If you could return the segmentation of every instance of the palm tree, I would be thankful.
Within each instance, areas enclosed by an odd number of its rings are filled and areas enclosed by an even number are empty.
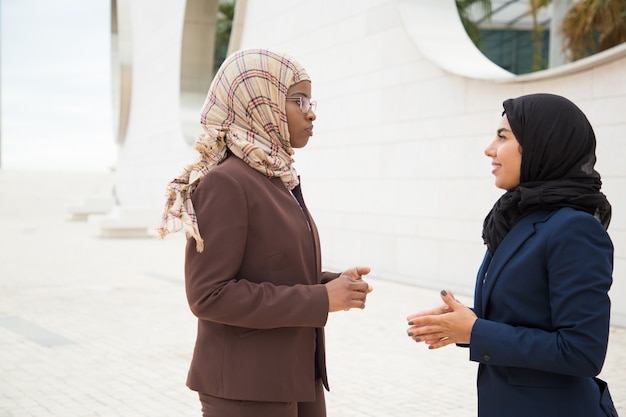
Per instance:
[[[480,32],[477,24],[469,18],[469,10],[472,5],[477,4],[482,10],[484,16],[490,16],[492,8],[491,0],[456,0],[457,9],[463,25],[469,37],[476,46],[480,48],[481,41],[480,38]]]
[[[563,51],[568,54],[570,59],[574,60],[582,58],[626,42],[626,0],[579,0],[568,10],[563,19],[560,29],[563,36]],[[467,33],[476,46],[480,48],[480,32],[477,24],[470,19],[469,10],[475,3],[481,8],[485,16],[490,16],[492,9],[491,0],[456,0],[457,8],[461,19]],[[546,65],[542,60],[542,35],[543,29],[537,19],[539,10],[550,5],[553,0],[529,0],[530,12],[533,19],[532,41],[533,45],[533,70],[541,70]]]
[[[538,21],[538,14],[540,9],[548,6],[551,2],[551,0],[530,0],[529,3],[533,24],[532,38],[533,52],[533,63],[532,67],[535,72],[544,68],[545,64],[542,60],[542,40],[543,28]]]
[[[588,56],[620,44],[626,41],[626,0],[581,0],[573,5],[565,16],[561,28],[564,38],[564,50],[568,52],[573,60]]]

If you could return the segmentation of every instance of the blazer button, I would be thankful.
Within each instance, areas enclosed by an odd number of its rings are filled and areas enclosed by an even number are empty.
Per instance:
[[[490,357],[489,355],[485,354],[484,356],[483,354],[483,359],[485,362],[489,362],[491,358]]]

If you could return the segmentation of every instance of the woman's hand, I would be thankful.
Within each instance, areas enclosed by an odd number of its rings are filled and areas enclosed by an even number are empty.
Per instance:
[[[425,342],[429,347],[429,349],[436,349],[454,343],[466,344],[470,343],[471,334],[472,328],[477,318],[476,314],[470,309],[457,300],[450,291],[443,290],[440,294],[445,304],[440,307],[408,316],[407,320],[410,327],[407,330],[408,335],[417,342]]]
[[[343,272],[340,276],[325,284],[328,293],[329,301],[329,312],[333,312],[343,310],[348,310],[352,308],[365,308],[366,295],[373,290],[361,277],[367,274],[371,271],[369,267],[354,267]]]

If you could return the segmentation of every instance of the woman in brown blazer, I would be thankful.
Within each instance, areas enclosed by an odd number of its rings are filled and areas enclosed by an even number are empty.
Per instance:
[[[318,231],[303,199],[299,178],[293,166],[293,148],[303,148],[313,134],[315,101],[311,101],[311,81],[304,68],[289,56],[265,50],[245,50],[233,54],[222,64],[208,92],[201,116],[203,131],[196,142],[200,160],[184,169],[183,175],[171,182],[161,235],[184,228],[188,237],[185,266],[186,291],[191,310],[198,318],[197,339],[187,381],[188,386],[199,393],[204,417],[322,417],[326,415],[323,387],[327,387],[323,330],[329,312],[364,307],[370,287],[361,277],[369,272],[369,267],[355,267],[341,273],[322,272]]]

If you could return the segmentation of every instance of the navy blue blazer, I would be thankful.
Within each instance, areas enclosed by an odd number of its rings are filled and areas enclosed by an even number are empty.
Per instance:
[[[608,343],[610,311],[609,289],[612,283],[613,245],[603,226],[592,215],[569,208],[563,208],[552,212],[540,211],[532,213],[519,221],[506,236],[492,257],[487,253],[478,272],[474,308],[478,318],[471,332],[470,359],[479,363],[478,376],[478,416],[483,417],[555,417],[560,416],[575,417],[616,416],[608,390],[599,388],[600,381],[594,378],[602,370]]]

